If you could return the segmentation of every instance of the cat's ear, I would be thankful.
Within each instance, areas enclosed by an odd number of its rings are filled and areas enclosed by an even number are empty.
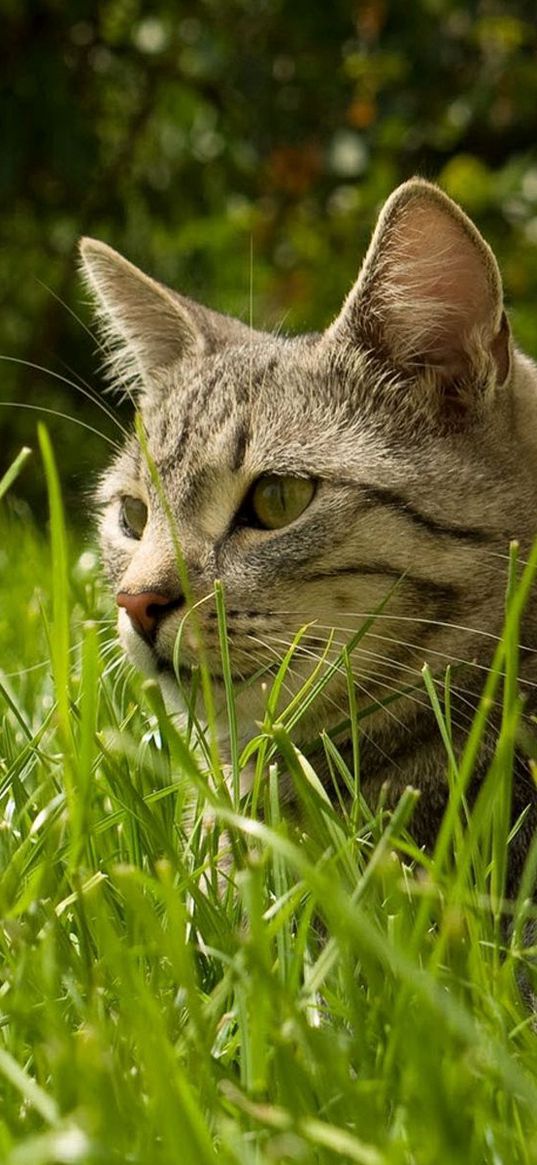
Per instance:
[[[398,188],[384,206],[359,277],[327,336],[359,342],[379,351],[399,368],[417,372],[421,367],[433,370],[440,384],[470,381],[493,371],[496,384],[503,384],[510,371],[510,333],[503,307],[502,287],[498,266],[491,250],[464,212],[434,185],[416,178]]]
[[[143,382],[156,372],[187,356],[203,350],[203,334],[197,326],[193,315],[181,298],[145,274],[105,243],[89,238],[83,238],[80,243],[80,251],[83,275],[97,302],[105,339],[109,343],[111,367],[116,365],[117,379],[128,381],[141,375]]]

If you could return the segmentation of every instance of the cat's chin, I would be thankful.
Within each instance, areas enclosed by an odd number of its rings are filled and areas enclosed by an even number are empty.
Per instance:
[[[178,726],[183,728],[183,718],[186,722],[188,711],[188,701],[185,697],[185,687],[188,692],[188,683],[184,685],[180,684],[172,668],[168,666],[164,666],[158,670],[158,680],[168,715],[179,721]]]
[[[171,660],[160,657],[150,645],[144,641],[132,626],[128,617],[124,618],[121,611],[118,621],[119,638],[122,646],[131,663],[141,672],[149,678],[155,678],[168,689],[188,687],[192,684],[193,670],[191,665],[174,665]]]
[[[170,664],[163,662],[158,668],[158,680],[167,711],[179,728],[185,727],[189,716],[189,712],[194,711],[200,723],[206,723],[206,711],[199,681],[195,686],[195,696],[192,684],[194,673],[189,667],[179,668],[179,675]],[[257,733],[265,712],[266,693],[260,689],[245,689],[237,691],[235,701],[238,743],[241,749]],[[211,682],[217,739],[224,758],[229,757],[229,722],[224,684],[220,676],[211,676]]]
[[[153,650],[134,629],[125,610],[120,610],[118,614],[118,636],[122,647],[131,663],[141,672],[150,678],[158,678],[158,664]]]

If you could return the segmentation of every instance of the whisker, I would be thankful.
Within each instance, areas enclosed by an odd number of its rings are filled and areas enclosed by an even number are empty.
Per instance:
[[[392,665],[399,670],[404,671],[418,677],[422,676],[421,669],[394,659],[381,653],[363,648],[361,648],[361,653],[388,665]],[[477,698],[477,694],[470,689],[451,683],[450,685],[451,691],[461,692]],[[444,685],[444,681],[443,677],[437,677],[431,672],[433,683],[443,690]],[[475,712],[475,701],[466,700],[461,697],[462,701]],[[495,701],[499,706],[499,702]]]
[[[419,616],[396,614],[391,615],[384,612],[374,613],[370,611],[349,611],[344,613],[350,618],[358,620],[365,620],[373,617],[375,623],[379,621],[405,622],[416,623],[428,626],[441,627],[450,630],[458,630],[485,637],[498,642],[502,639],[501,635],[479,628],[453,622]],[[351,635],[352,629],[332,623],[322,623],[316,618],[312,619],[310,612],[304,620],[305,624],[313,624],[318,627],[339,630]],[[270,615],[284,617],[291,615],[296,619],[299,612],[287,610],[272,609]],[[534,653],[537,649],[521,644],[520,649]]]
[[[129,435],[127,430],[121,423],[115,414],[94,391],[55,371],[33,362],[24,359],[0,354],[0,360],[24,366],[50,377],[66,385],[88,399],[106,415],[116,426],[125,437]]]
[[[36,671],[52,665],[50,657],[44,659],[27,667],[11,672],[7,672],[0,668],[0,679],[13,679],[23,676],[28,673]],[[69,646],[67,650],[68,654],[72,655],[80,649],[80,643],[77,642]]]
[[[97,346],[100,350],[105,351],[101,343],[98,336],[75,311],[56,291],[40,278],[36,278],[36,282],[53,298],[62,306],[65,310],[87,334]]]
[[[421,679],[421,669],[399,660],[380,652],[376,652],[369,648],[365,648],[360,644],[357,649],[360,655],[379,661],[384,664],[406,672]],[[456,690],[474,696],[477,694],[472,690],[458,685]],[[333,643],[342,648],[345,646],[345,640],[335,637]],[[432,676],[434,683],[442,687],[444,682],[443,678],[436,677]],[[324,636],[316,636],[308,634],[308,639],[317,639],[321,642],[325,642]],[[391,641],[397,644],[401,643],[405,641],[393,640]],[[455,685],[451,684],[452,690],[455,690]],[[469,701],[465,701],[468,705],[473,707]]]
[[[465,659],[433,648],[428,645],[425,649],[422,644],[396,638],[392,636],[385,636],[371,630],[367,632],[368,639],[376,639],[422,652],[428,656],[432,654],[448,661],[448,662],[475,669],[488,673],[490,669],[486,664],[481,664],[474,660]],[[329,624],[323,624],[315,620],[315,625],[321,629],[333,630],[351,634],[348,628]],[[537,683],[520,676],[520,683],[528,687],[537,687]],[[458,625],[440,623],[436,624],[435,620],[426,620],[430,624],[467,630],[472,630],[465,628],[458,628]],[[490,637],[499,641],[500,637],[490,634]],[[526,650],[534,653],[534,649],[526,647]],[[485,636],[489,633],[484,632]]]
[[[371,679],[395,693],[399,690],[383,680],[392,680],[396,677],[378,669],[365,671],[357,669],[353,664],[352,671],[353,678]],[[370,657],[396,669],[403,670],[413,676],[422,684],[422,674],[420,669],[406,665],[375,652],[364,652]],[[401,691],[401,698],[409,701],[426,710],[431,712],[431,705],[425,694],[423,701],[414,693]],[[475,711],[475,705],[460,696],[461,701],[471,708],[472,716],[460,710],[460,715],[471,725]],[[296,654],[303,652],[315,657],[315,652],[309,651],[302,643],[297,646]],[[465,726],[457,716],[456,720],[452,715],[452,723],[464,732]],[[286,641],[270,635],[274,642],[279,642],[285,645]],[[433,677],[435,683],[442,688],[443,684],[442,680]],[[334,645],[343,647],[345,643],[335,640]],[[322,643],[326,641],[317,636]],[[404,724],[405,730],[409,727]],[[320,654],[315,658],[320,658]],[[390,709],[385,710],[389,713]]]
[[[87,382],[80,374],[64,361],[62,359],[61,364],[70,374],[74,379],[73,384],[73,388],[88,399],[107,416],[126,438],[130,436],[129,431],[121,422],[114,408],[102,399],[102,395]]]
[[[51,415],[61,419],[67,420],[81,427],[99,437],[113,448],[117,452],[121,452],[121,446],[115,441],[89,424],[76,417],[48,407],[15,401],[0,401],[0,406],[5,407],[25,409]]]
[[[21,677],[44,668],[51,663],[50,659],[46,659],[44,660],[24,668],[11,672],[0,671],[0,678],[9,680]]]
[[[366,673],[353,669],[352,674],[358,688],[363,691],[371,702],[377,702],[363,682],[364,679],[377,681],[377,676],[383,673]],[[296,648],[296,655],[311,658],[317,663],[322,657],[321,653],[317,653],[302,644],[298,644]],[[405,732],[410,731],[410,727],[399,718],[391,708],[383,708],[379,701],[379,707],[389,715]],[[386,688],[394,693],[399,690],[386,682],[380,682],[379,686]],[[427,710],[430,706],[426,700],[422,701],[414,697],[414,702]],[[274,641],[285,644],[285,640],[279,640],[271,634],[270,638]],[[339,711],[344,712],[340,705],[337,705],[332,701]],[[411,694],[401,692],[402,698]],[[270,648],[271,644],[266,643],[266,647]],[[361,681],[357,680],[358,675]],[[343,672],[343,666],[340,671]]]
[[[260,638],[249,634],[248,638],[254,640],[267,650],[271,651],[279,662],[282,659],[281,652],[274,647],[270,643],[266,642]],[[304,679],[296,667],[295,668],[290,661],[288,664],[286,674],[288,673],[296,677],[300,685],[303,686]],[[333,698],[328,696],[325,692],[325,697],[329,703],[331,703],[341,715],[345,715],[345,709],[335,702]],[[282,685],[288,692],[291,698],[294,698],[296,694],[285,682]]]
[[[107,626],[108,627],[115,627],[117,621],[111,616],[104,616],[100,618],[93,618],[95,617],[77,619],[73,620],[73,625],[76,630],[86,627],[88,623],[92,626],[97,626],[100,628]]]

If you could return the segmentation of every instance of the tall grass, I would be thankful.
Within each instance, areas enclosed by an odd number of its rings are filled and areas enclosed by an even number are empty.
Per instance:
[[[281,674],[268,698],[265,722],[246,752],[257,774],[252,795],[238,799],[239,777],[245,760],[234,737],[232,796],[220,778],[214,747],[203,750],[167,718],[157,686],[131,673],[113,643],[113,615],[91,552],[69,544],[52,450],[41,433],[52,514],[48,538],[4,509],[1,529],[0,684],[0,898],[2,967],[0,993],[0,1160],[8,1165],[114,1164],[173,1165],[359,1162],[368,1165],[515,1165],[537,1161],[537,1048],[533,1022],[517,983],[534,979],[527,935],[537,851],[531,853],[518,902],[505,903],[505,857],[509,842],[509,785],[520,707],[516,682],[518,625],[535,563],[516,582],[513,555],[505,636],[498,649],[463,758],[451,750],[449,676],[441,700],[426,670],[424,677],[445,746],[450,802],[434,855],[419,853],[411,839],[415,793],[408,789],[394,813],[369,810],[360,795],[359,725],[351,769],[328,738],[325,745],[337,788],[329,799],[306,758],[292,744],[291,728],[300,706],[281,714]],[[495,760],[469,822],[464,799],[492,697],[503,699],[504,715]],[[295,784],[301,823],[287,816],[279,793],[283,765]],[[225,604],[217,591],[230,729],[234,734],[233,689],[225,654]],[[315,680],[300,698],[315,699]],[[222,874],[222,848],[231,854]],[[214,825],[202,826],[209,809]]]

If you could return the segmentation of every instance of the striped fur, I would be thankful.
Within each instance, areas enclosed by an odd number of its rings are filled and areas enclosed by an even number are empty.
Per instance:
[[[198,659],[200,633],[218,690],[221,665],[212,590],[215,578],[223,580],[227,602],[231,662],[238,682],[264,668],[272,672],[299,628],[308,624],[286,680],[288,697],[296,693],[325,651],[327,663],[389,592],[387,604],[352,654],[358,704],[379,706],[365,723],[363,759],[366,793],[373,802],[387,780],[394,800],[408,782],[424,791],[416,825],[420,840],[430,843],[446,796],[444,753],[426,698],[420,691],[382,709],[383,698],[417,683],[424,660],[440,678],[447,663],[455,664],[453,716],[457,748],[461,749],[503,619],[508,541],[518,538],[524,559],[535,536],[537,505],[537,370],[511,343],[498,268],[492,252],[463,212],[434,186],[415,179],[395,191],[383,210],[360,274],[337,318],[322,335],[286,338],[255,331],[162,288],[102,243],[82,241],[83,269],[105,323],[114,381],[135,393],[187,567],[197,618],[190,618],[181,596],[171,524],[133,436],[100,485],[102,552],[115,592],[161,591],[175,600],[150,646],[139,637],[124,610],[119,611],[119,635],[127,653],[142,669],[158,673],[172,705],[178,693],[171,660],[183,616],[180,663],[185,675]],[[308,476],[316,481],[315,499],[297,520],[281,530],[258,530],[240,520],[244,500],[257,477],[269,473]],[[312,712],[296,730],[302,744],[346,715],[346,679],[337,674]],[[267,677],[238,692],[241,738],[246,741],[262,716]],[[535,703],[537,612],[532,604],[526,617],[522,673],[530,711]],[[118,520],[122,496],[144,499],[150,515],[141,541],[126,536]],[[535,796],[522,761],[515,798],[517,809]]]

